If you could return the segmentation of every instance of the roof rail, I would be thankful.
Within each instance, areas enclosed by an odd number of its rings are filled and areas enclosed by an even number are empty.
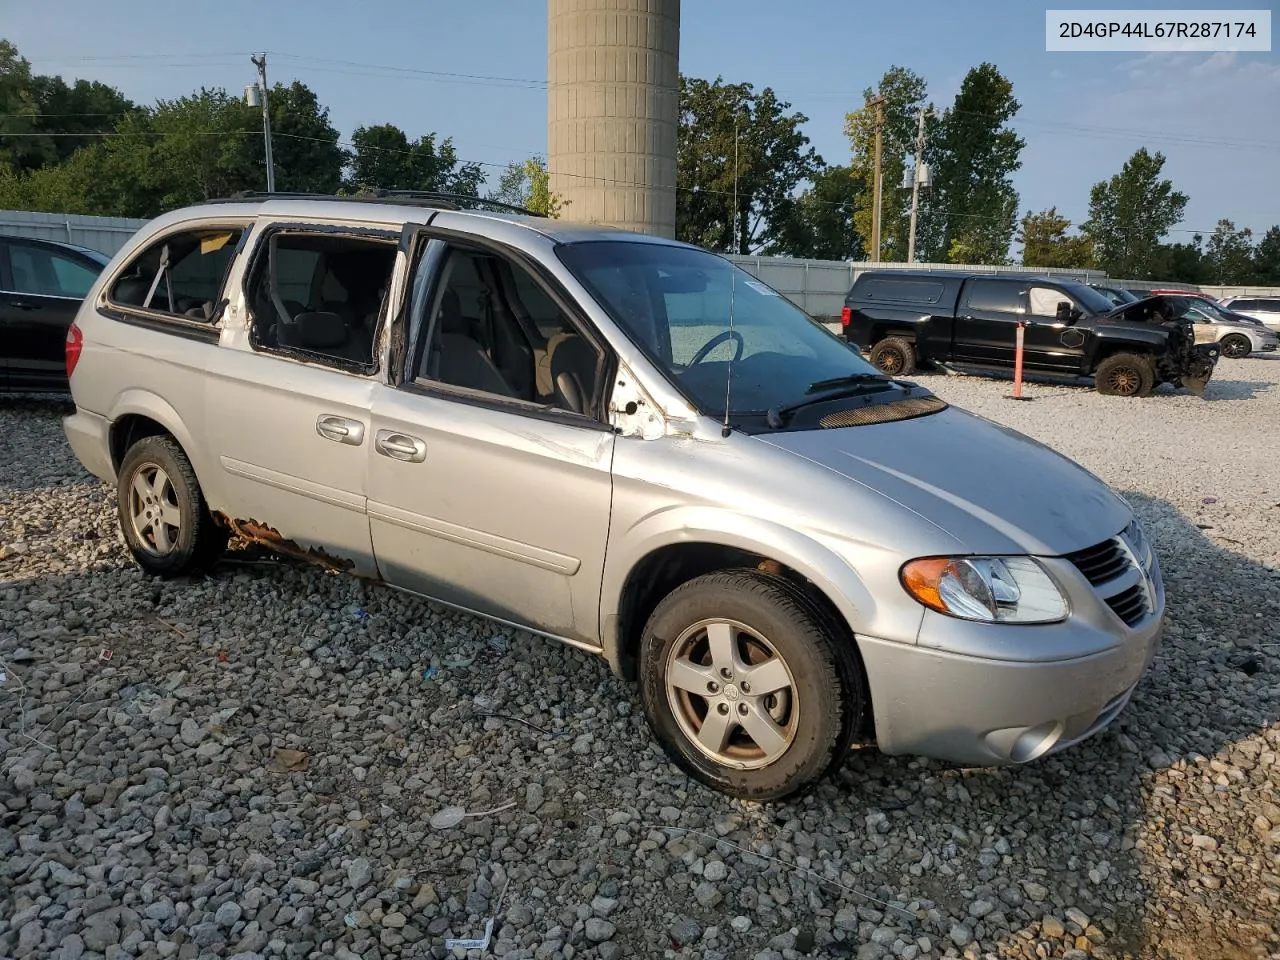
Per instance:
[[[276,191],[272,192],[251,190],[239,191],[227,197],[209,199],[207,203],[228,203],[277,199],[301,199],[355,202],[386,201],[452,210],[464,210],[467,206],[486,207],[528,216],[545,217],[547,215],[515,205],[471,195],[433,191],[401,190],[367,189],[351,195],[325,194],[321,193]]]

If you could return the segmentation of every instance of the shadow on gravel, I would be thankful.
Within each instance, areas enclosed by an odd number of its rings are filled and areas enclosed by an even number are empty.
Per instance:
[[[290,876],[346,889],[349,857],[365,857],[404,910],[419,941],[383,940],[399,956],[427,956],[443,935],[475,935],[502,884],[489,865],[500,862],[513,887],[503,911],[543,909],[529,891],[543,887],[584,903],[584,884],[630,898],[613,918],[623,955],[650,956],[671,945],[655,902],[708,928],[748,913],[755,924],[730,955],[753,956],[783,930],[817,936],[812,956],[853,957],[884,929],[907,945],[929,936],[937,955],[954,943],[1029,959],[1081,948],[1098,955],[1214,960],[1256,957],[1275,940],[1277,878],[1249,803],[1274,796],[1277,752],[1280,693],[1276,648],[1259,640],[1280,618],[1280,581],[1271,569],[1218,546],[1165,501],[1126,491],[1157,546],[1169,594],[1166,642],[1127,710],[1107,732],[1064,753],[1022,768],[969,769],[857,750],[834,779],[797,802],[765,806],[738,803],[697,787],[661,759],[629,690],[594,657],[351,579],[288,563],[225,563],[199,584],[150,581],[123,560],[66,577],[0,581],[0,657],[31,647],[35,661],[18,667],[31,686],[28,724],[44,725],[53,753],[15,739],[17,710],[0,696],[0,757],[25,771],[0,777],[0,828],[38,839],[0,865],[0,895],[29,883],[52,857],[39,844],[70,844],[81,825],[66,818],[67,798],[79,797],[128,849],[135,880],[174,900],[224,895],[231,876],[270,882],[290,904],[310,905]],[[717,847],[678,830],[713,832],[760,852],[841,865],[827,877],[881,901],[932,901],[914,921],[788,868],[722,847],[733,876],[701,904],[690,868]],[[312,926],[285,935],[354,947],[364,935],[343,925],[343,907],[317,902]],[[518,808],[447,832],[428,829],[429,817],[447,803],[488,810],[512,800]],[[234,952],[234,937],[207,921],[199,926],[202,948]],[[309,753],[305,771],[284,773],[271,763],[279,746]],[[537,930],[576,919],[550,905]],[[51,921],[47,936],[66,936],[77,926]],[[123,928],[139,922],[134,908],[120,908]],[[117,645],[110,664],[96,660],[103,644]],[[435,885],[409,910],[418,882]],[[189,867],[197,847],[205,867]]]
[[[1275,384],[1267,381],[1224,380],[1212,379],[1206,387],[1205,399],[1209,401],[1234,401],[1255,399],[1261,394],[1267,393],[1275,389]]]

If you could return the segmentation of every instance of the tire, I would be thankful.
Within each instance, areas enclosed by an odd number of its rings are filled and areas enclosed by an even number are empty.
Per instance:
[[[916,351],[913,343],[900,337],[889,337],[876,343],[870,353],[870,361],[881,371],[892,376],[908,376],[914,372],[916,367]]]
[[[148,436],[132,445],[123,458],[117,479],[118,520],[125,542],[137,562],[147,573],[164,578],[182,576],[205,569],[218,559],[227,543],[229,531],[215,523],[209,511],[189,460],[176,442],[167,436]]]
[[[785,580],[747,569],[705,574],[680,586],[659,603],[642,632],[640,657],[640,696],[650,725],[669,758],[693,778],[722,793],[739,798],[767,801],[797,795],[811,789],[843,761],[867,705],[865,680],[852,641],[838,642],[839,635],[820,610]],[[771,689],[752,693],[747,671],[776,661],[779,665],[755,675]],[[696,737],[705,733],[708,743],[700,746]]]
[[[1230,334],[1220,339],[1219,344],[1223,356],[1235,359],[1247,357],[1252,351],[1252,344],[1246,336],[1239,334]]]
[[[1149,395],[1155,387],[1155,371],[1149,358],[1143,355],[1128,353],[1119,353],[1106,357],[1095,370],[1095,385],[1098,392],[1103,395],[1129,397],[1144,397]]]

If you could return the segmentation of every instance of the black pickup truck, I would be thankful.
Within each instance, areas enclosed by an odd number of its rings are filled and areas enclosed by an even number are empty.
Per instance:
[[[1099,393],[1122,396],[1146,396],[1164,381],[1202,395],[1218,358],[1218,344],[1195,344],[1193,320],[1186,315],[1191,303],[1186,297],[1157,296],[1118,306],[1087,285],[1032,276],[896,271],[869,271],[858,276],[846,298],[842,316],[843,335],[885,373],[906,377],[919,366],[937,365],[969,372],[1006,371],[1014,366],[1017,323],[1024,323],[1023,370],[1041,376],[1068,378],[1092,377]]]

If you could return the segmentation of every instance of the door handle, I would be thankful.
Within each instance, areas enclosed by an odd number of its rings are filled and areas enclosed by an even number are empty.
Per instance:
[[[408,462],[422,462],[426,455],[426,445],[423,440],[398,432],[386,430],[379,430],[376,437],[375,446],[379,453],[390,458]]]
[[[40,304],[22,300],[10,300],[9,304],[12,308],[25,311],[40,310]]]
[[[365,431],[365,425],[359,421],[335,415],[325,415],[318,416],[316,423],[316,430],[319,435],[332,441],[353,445],[358,445],[362,443]]]

